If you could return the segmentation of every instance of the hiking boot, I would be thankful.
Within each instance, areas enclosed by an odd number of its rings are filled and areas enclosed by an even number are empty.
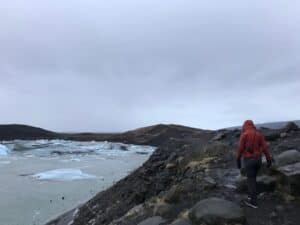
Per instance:
[[[257,204],[247,200],[245,201],[244,202],[245,205],[254,209],[257,209],[258,207],[258,205]]]

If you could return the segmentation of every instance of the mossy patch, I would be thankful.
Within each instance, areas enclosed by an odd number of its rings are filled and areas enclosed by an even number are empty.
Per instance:
[[[205,157],[207,158],[203,158],[200,160],[195,160],[191,161],[186,165],[185,169],[191,170],[194,171],[198,170],[205,169],[209,168],[209,164],[213,161],[217,159],[216,157]]]

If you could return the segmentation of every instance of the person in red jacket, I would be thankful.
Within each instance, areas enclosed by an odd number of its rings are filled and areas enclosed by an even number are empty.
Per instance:
[[[256,180],[257,174],[262,164],[262,152],[265,156],[267,161],[267,168],[271,167],[272,162],[271,159],[267,144],[263,135],[259,132],[257,130],[252,120],[246,120],[243,125],[238,148],[237,155],[237,167],[241,170],[241,159],[243,156],[247,176],[247,180],[249,196],[248,201],[244,201],[246,205],[253,208],[258,208],[257,203],[257,187]]]

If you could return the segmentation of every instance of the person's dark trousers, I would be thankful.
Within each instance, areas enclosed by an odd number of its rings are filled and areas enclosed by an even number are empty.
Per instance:
[[[257,185],[256,180],[257,174],[261,166],[262,162],[260,157],[258,158],[245,158],[244,160],[247,177],[248,191],[249,195],[251,199],[251,203],[257,205]]]

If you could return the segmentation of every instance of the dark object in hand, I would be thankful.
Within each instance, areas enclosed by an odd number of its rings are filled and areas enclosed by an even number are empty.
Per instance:
[[[241,169],[241,160],[239,159],[237,159],[237,165],[238,169]]]
[[[270,168],[272,166],[272,162],[271,159],[268,159],[267,162],[267,168]]]

